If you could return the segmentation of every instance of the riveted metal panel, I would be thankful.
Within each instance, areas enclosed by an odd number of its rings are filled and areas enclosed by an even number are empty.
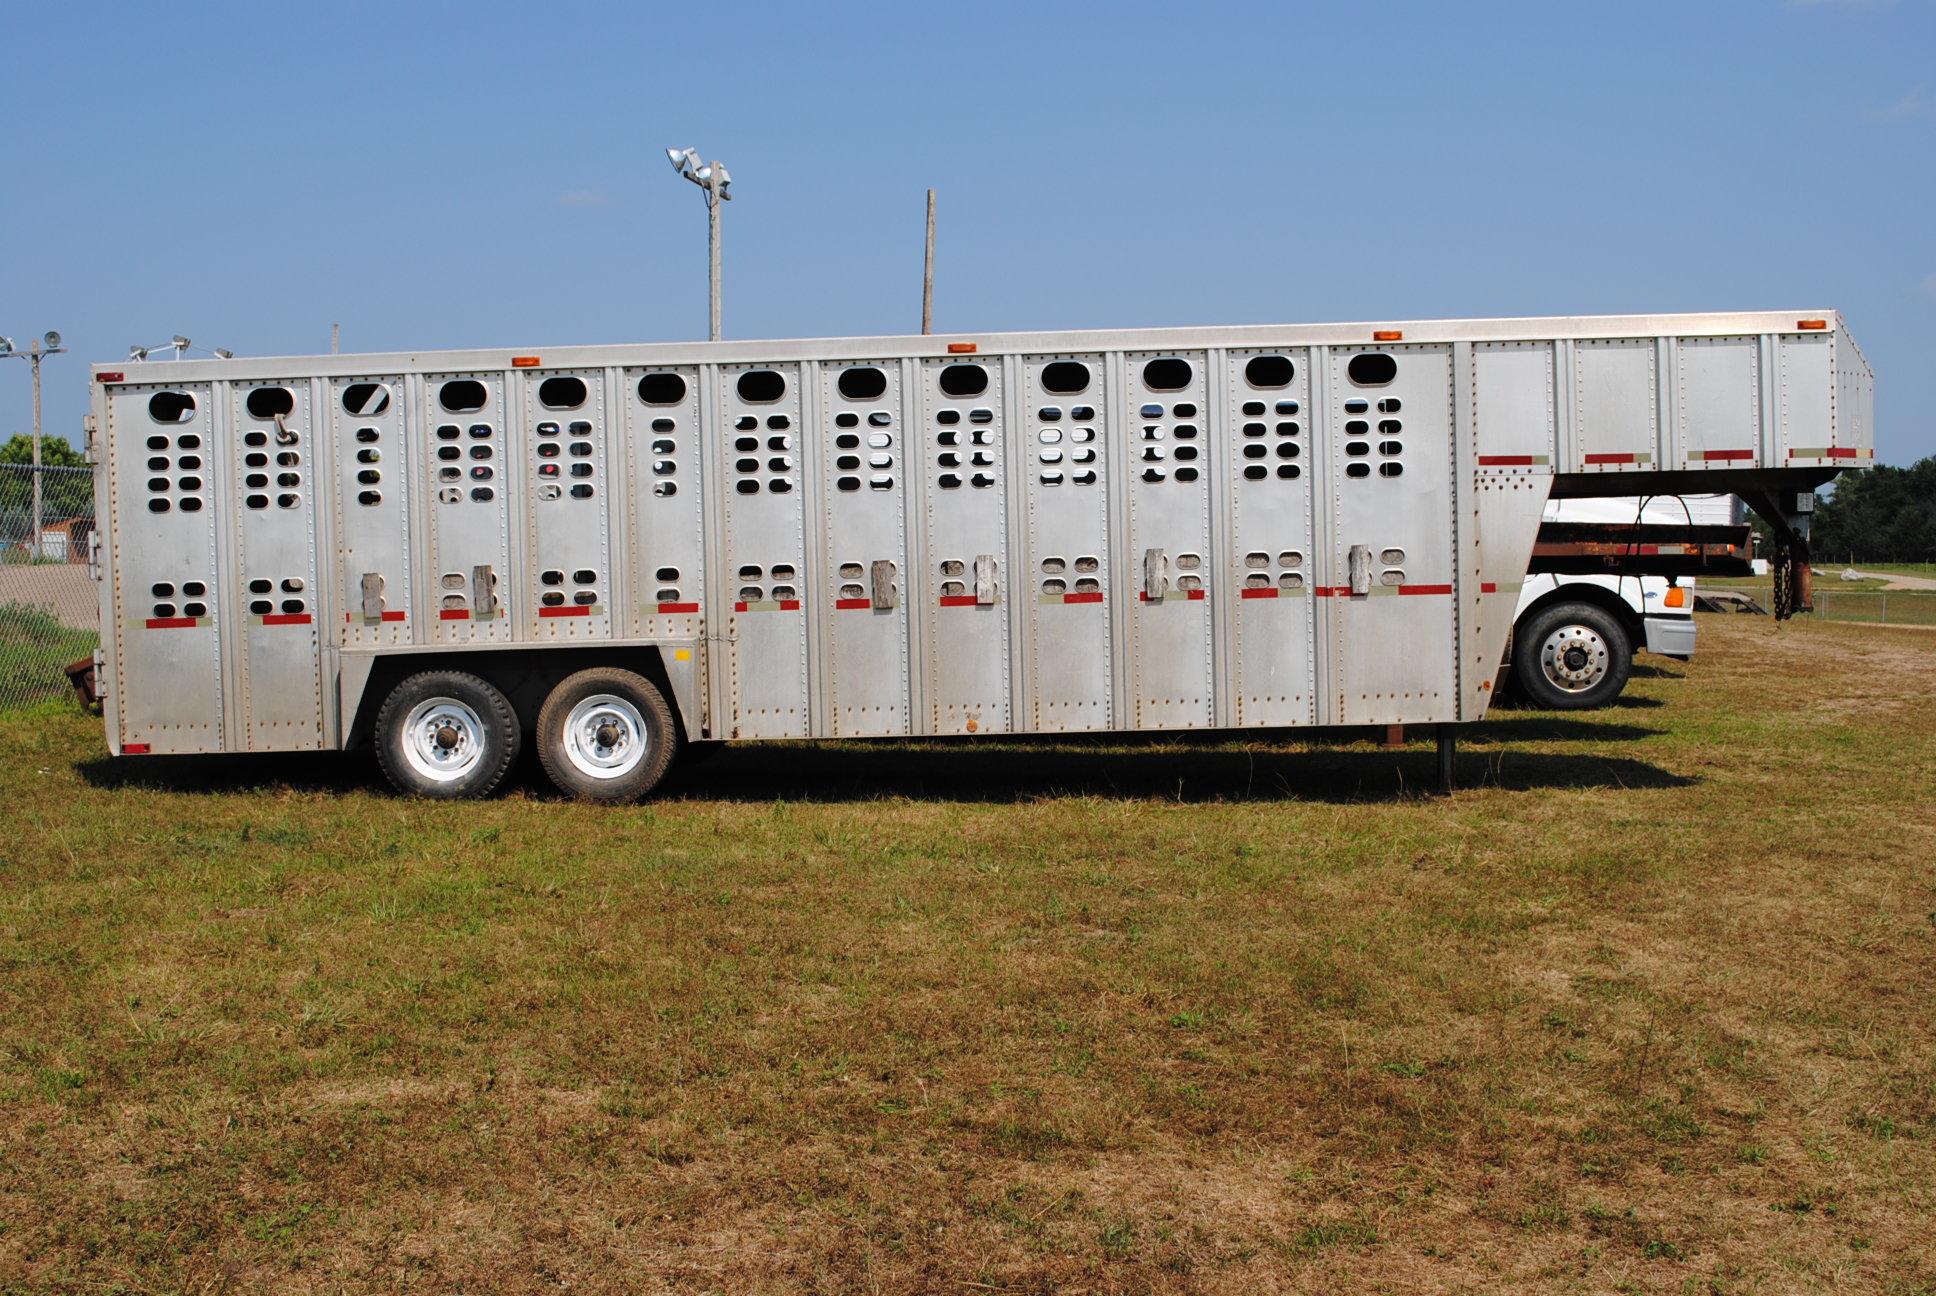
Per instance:
[[[112,631],[118,636],[111,704],[117,706],[120,743],[143,744],[155,754],[213,752],[224,747],[223,667],[219,622],[235,612],[218,574],[216,489],[215,390],[212,384],[140,385],[111,387],[106,398],[111,520],[108,555],[113,604]],[[180,421],[155,416],[186,400]]]
[[[1012,575],[1009,588],[1029,608],[1026,636],[1031,708],[1030,729],[1046,732],[1104,730],[1112,726],[1111,607],[1110,515],[1107,480],[1112,450],[1106,425],[1107,398],[1104,355],[1074,353],[1023,358],[1022,423],[1015,440],[1031,453],[1024,484],[1027,546],[1026,559]],[[1078,390],[1047,390],[1043,376],[1056,364],[1077,364],[1087,371],[1087,382]],[[1034,429],[1052,424],[1065,429],[1062,462],[1042,463]],[[1048,409],[1059,410],[1060,420],[1044,420]]]
[[[1474,344],[1472,398],[1483,437],[1483,447],[1478,453],[1477,466],[1482,471],[1549,475],[1556,460],[1555,344],[1544,341],[1521,342],[1482,342]]]
[[[927,565],[912,590],[927,624],[926,692],[932,733],[1004,732],[1010,728],[1011,659],[1008,613],[1012,598],[1029,596],[1025,572],[1011,572],[1007,549],[1008,502],[1011,477],[1003,365],[972,358],[931,358],[922,362],[921,424],[908,451],[925,475],[924,528]],[[1050,444],[1031,432],[1018,451],[1029,461]],[[1064,422],[1040,424],[1064,443],[1068,435]],[[993,477],[993,485],[970,486],[975,472]],[[988,459],[984,464],[971,462],[978,452]],[[975,434],[984,434],[986,444],[976,444]]]
[[[1682,466],[1693,469],[1737,469],[1757,466],[1760,460],[1761,388],[1760,337],[1748,335],[1727,337],[1685,337],[1677,340],[1677,404]]]
[[[229,397],[229,496],[235,527],[235,586],[224,594],[238,614],[240,698],[246,749],[256,751],[315,749],[323,742],[323,705],[320,676],[319,586],[316,553],[316,474],[320,470],[311,383],[303,377],[231,386]],[[277,401],[291,405],[287,413],[274,412]]]
[[[1777,368],[1777,457],[1774,466],[1793,466],[1796,459],[1808,464],[1832,462],[1831,449],[1839,447],[1835,416],[1838,383],[1831,380],[1834,339],[1824,331],[1780,336],[1776,342]]]
[[[1451,347],[1398,345],[1377,349],[1395,363],[1389,382],[1367,383],[1353,369],[1362,351],[1335,349],[1329,358],[1326,431],[1336,527],[1332,560],[1333,582],[1322,595],[1333,600],[1333,664],[1339,724],[1375,724],[1453,720],[1457,716],[1455,610],[1456,560],[1452,511],[1453,388]]]
[[[555,370],[527,369],[516,375],[522,422],[504,431],[504,454],[520,453],[530,485],[523,498],[526,532],[522,637],[535,643],[609,639],[615,595],[611,532],[615,474],[609,469],[609,426],[603,369]]]
[[[1129,636],[1130,728],[1208,727],[1214,717],[1211,605],[1222,593],[1214,578],[1222,564],[1211,543],[1206,415],[1209,393],[1206,355],[1195,351],[1126,353],[1124,385],[1117,408],[1124,432],[1129,560],[1143,565],[1144,583],[1133,603],[1125,598]],[[1152,555],[1159,555],[1168,572],[1152,570]]]
[[[828,713],[832,733],[838,736],[901,735],[909,730],[909,601],[924,584],[908,572],[906,529],[908,446],[900,364],[893,359],[829,362],[820,367],[818,418],[802,435],[816,438],[820,479],[821,586],[813,594],[828,613],[821,622],[830,683]],[[772,454],[777,449],[771,438],[762,450]]]
[[[1231,659],[1234,723],[1241,726],[1286,726],[1315,724],[1314,604],[1316,558],[1312,500],[1317,477],[1311,469],[1309,353],[1303,349],[1230,351],[1226,364],[1231,412],[1229,424],[1218,431],[1224,441],[1231,529],[1230,550],[1221,555],[1223,598],[1235,626]],[[1281,361],[1290,364],[1289,381],[1279,384]]]
[[[502,372],[428,374],[424,383],[420,430],[411,440],[422,449],[429,502],[425,510],[429,548],[427,571],[430,640],[447,644],[507,642],[516,638],[511,541],[511,463],[519,442],[512,431],[516,417],[506,406]],[[459,383],[480,383],[486,396],[481,408],[464,410]],[[495,598],[481,598],[475,574],[486,567],[495,578]]]
[[[718,578],[729,584],[732,612],[728,621],[733,737],[801,737],[810,735],[808,634],[805,601],[810,595],[806,567],[801,370],[799,365],[722,366],[718,371],[723,473],[726,567]],[[778,397],[767,401],[761,387],[769,373],[779,378]],[[776,452],[767,450],[768,437],[789,437],[792,448]],[[740,449],[747,437],[757,442],[757,450]]]
[[[626,498],[632,520],[633,574],[631,622],[634,632],[657,638],[687,638],[703,632],[706,581],[705,490],[701,452],[700,373],[695,366],[664,370],[625,369],[622,384],[631,486]]]
[[[1658,366],[1656,340],[1650,337],[1589,340],[1577,343],[1575,350],[1575,448],[1579,462],[1562,466],[1565,471],[1598,472],[1642,472],[1659,470],[1660,422],[1657,385]]]
[[[346,647],[381,647],[411,643],[417,628],[410,619],[416,564],[410,548],[411,480],[406,440],[407,404],[405,379],[398,375],[356,375],[329,380],[329,434],[334,442],[334,488],[329,492],[338,542],[332,576],[336,593],[336,643]],[[378,587],[366,608],[365,582],[374,576]]]

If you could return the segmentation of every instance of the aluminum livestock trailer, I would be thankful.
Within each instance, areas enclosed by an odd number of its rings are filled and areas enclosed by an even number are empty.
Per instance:
[[[480,796],[496,787],[526,740],[564,791],[618,801],[650,791],[683,741],[1435,724],[1443,737],[1485,715],[1548,497],[1740,492],[1776,525],[1788,569],[1803,563],[1814,488],[1873,459],[1872,374],[1838,314],[1822,311],[603,346],[96,366],[89,428],[103,509],[101,686],[110,749],[123,755],[339,749],[373,742],[398,786],[427,796]]]

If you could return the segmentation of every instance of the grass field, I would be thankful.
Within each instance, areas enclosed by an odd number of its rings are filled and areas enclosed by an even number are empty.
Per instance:
[[[95,722],[56,706],[0,720],[0,1292],[780,1292],[1335,1291],[1936,1292],[1936,813],[1936,636],[1919,631],[1708,616],[1692,666],[1650,662],[1619,709],[1581,718],[1498,712],[1463,750],[1458,797],[1420,798],[1430,752],[1264,743],[790,747],[725,752],[653,806],[606,810],[548,800],[535,778],[486,805],[415,805],[376,791],[366,762],[107,763]]]

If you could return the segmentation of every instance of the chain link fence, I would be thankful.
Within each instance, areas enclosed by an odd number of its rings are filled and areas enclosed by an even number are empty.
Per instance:
[[[1818,591],[1813,594],[1814,613],[1819,619],[1880,624],[1936,626],[1936,594],[1916,591]]]
[[[90,575],[89,559],[95,528],[93,476],[91,468],[44,465],[40,468],[40,517],[37,537],[33,503],[35,470],[30,464],[0,464],[0,712],[74,696],[66,667],[91,657],[99,641],[99,588]]]

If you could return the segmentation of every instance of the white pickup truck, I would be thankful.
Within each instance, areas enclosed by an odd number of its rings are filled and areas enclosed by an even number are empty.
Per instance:
[[[1695,649],[1694,582],[1688,577],[1529,574],[1520,591],[1509,657],[1513,685],[1528,701],[1548,709],[1591,709],[1610,705],[1625,688],[1637,649],[1682,660],[1690,659]],[[1666,525],[1735,522],[1741,506],[1735,496],[1716,495],[1550,501],[1542,520]]]

